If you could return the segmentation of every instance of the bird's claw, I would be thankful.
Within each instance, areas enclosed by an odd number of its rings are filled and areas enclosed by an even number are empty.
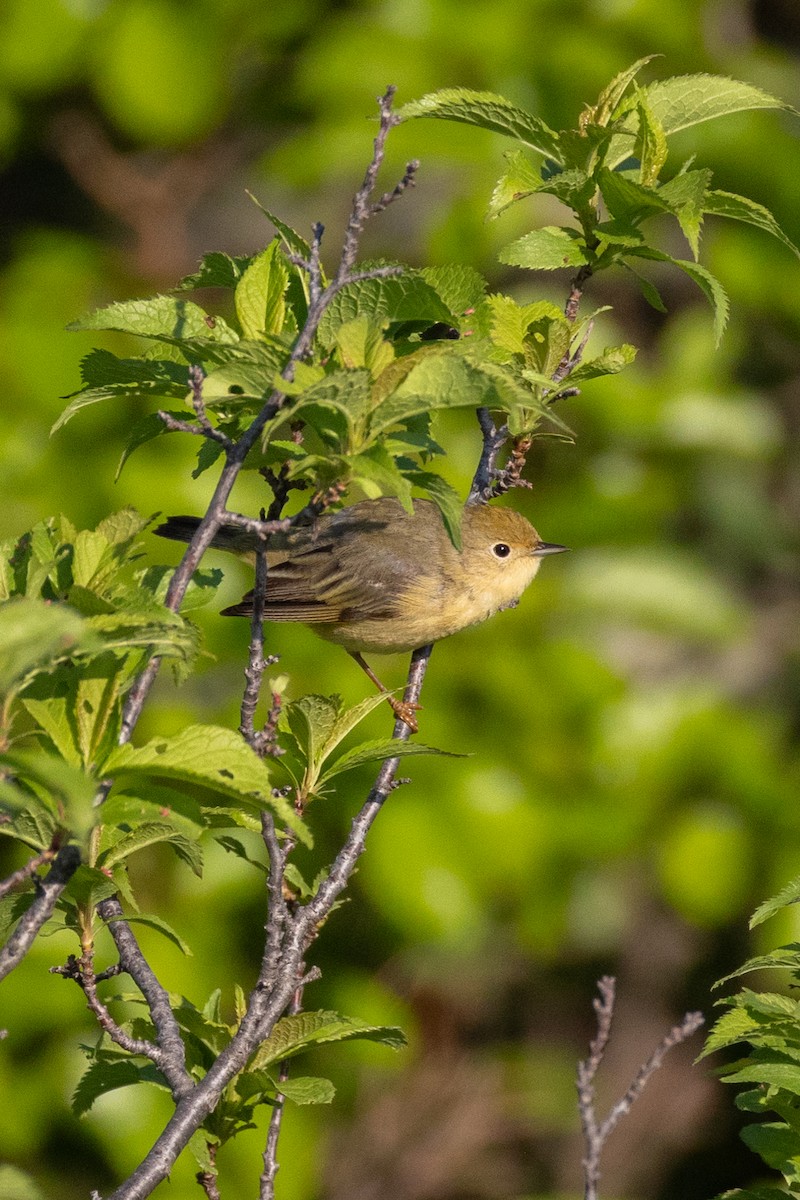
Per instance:
[[[415,702],[400,700],[394,697],[388,697],[388,700],[397,719],[405,723],[414,735],[418,730],[418,724],[414,714],[423,707]]]

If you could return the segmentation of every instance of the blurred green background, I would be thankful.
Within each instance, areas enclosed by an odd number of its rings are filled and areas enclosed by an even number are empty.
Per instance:
[[[412,1045],[399,1056],[372,1046],[330,1049],[303,1065],[336,1081],[334,1108],[289,1110],[282,1138],[279,1200],[481,1200],[578,1195],[581,1155],[572,1078],[591,1034],[594,981],[606,971],[619,975],[618,1031],[599,1092],[613,1101],[657,1039],[687,1007],[713,1013],[709,985],[750,951],[797,936],[783,915],[747,943],[747,913],[800,868],[797,731],[800,718],[797,575],[800,270],[788,251],[753,229],[710,221],[702,257],[732,294],[732,325],[715,352],[709,310],[684,276],[658,279],[670,316],[653,313],[626,277],[593,282],[586,301],[614,305],[594,334],[595,347],[630,340],[641,348],[635,366],[565,402],[560,414],[579,434],[576,446],[541,439],[528,462],[532,490],[511,495],[548,540],[569,544],[573,554],[548,563],[520,608],[436,648],[424,695],[423,738],[472,757],[411,764],[412,783],[390,798],[345,906],[333,918],[313,951],[324,972],[307,1003],[405,1026]],[[373,136],[374,97],[395,82],[400,103],[446,85],[499,90],[561,128],[621,69],[641,55],[661,53],[646,77],[701,71],[737,76],[800,106],[800,12],[794,0],[372,0],[292,0],[5,0],[0,17],[0,385],[3,401],[1,537],[59,510],[87,527],[126,503],[148,512],[202,512],[214,480],[190,478],[196,447],[176,435],[150,443],[113,482],[127,430],[144,412],[94,406],[52,439],[47,435],[94,339],[63,327],[92,306],[169,287],[208,250],[253,253],[273,232],[245,194],[246,187],[301,231],[323,219],[331,256]],[[77,1123],[68,1102],[96,1029],[76,988],[46,971],[76,948],[62,934],[42,939],[0,994],[1,1159],[35,1175],[44,1196],[67,1200],[110,1189],[140,1161],[170,1111],[165,1097],[149,1089],[118,1091]],[[531,225],[560,219],[547,199],[487,224],[485,206],[503,162],[504,140],[455,125],[415,122],[393,133],[385,179],[389,186],[411,156],[422,159],[417,188],[370,227],[363,252],[428,264],[467,260],[521,299],[564,298],[566,278],[531,276],[496,264],[496,249]],[[669,1061],[607,1149],[603,1196],[698,1200],[760,1178],[758,1161],[737,1142],[732,1097],[691,1061],[698,1040]],[[261,876],[216,848],[202,882],[158,852],[135,860],[147,901],[191,941],[193,958],[145,931],[140,938],[165,986],[200,1003],[219,985],[230,1011],[233,980],[248,986],[256,976],[264,914]],[[715,184],[769,205],[794,242],[800,241],[800,124],[788,115],[754,112],[688,131],[671,152],[674,167],[692,152],[715,172]],[[136,736],[176,730],[189,721],[237,722],[247,626],[200,613],[211,655],[182,690],[161,679]],[[350,703],[364,694],[364,680],[343,655],[300,628],[274,628],[269,645],[291,678],[289,694],[341,691]],[[371,780],[369,769],[316,811],[319,862],[333,853]],[[243,1135],[221,1158],[223,1195],[256,1198],[263,1130]],[[472,418],[448,416],[439,429],[449,478],[466,490],[479,445]],[[181,1160],[164,1195],[196,1196],[192,1162]],[[264,497],[250,478],[234,496],[241,509],[256,512]],[[234,565],[220,598],[230,603],[247,581]],[[152,561],[175,561],[178,549],[148,538]],[[677,235],[664,227],[664,247],[685,256]],[[397,685],[404,667],[393,659],[382,672]]]

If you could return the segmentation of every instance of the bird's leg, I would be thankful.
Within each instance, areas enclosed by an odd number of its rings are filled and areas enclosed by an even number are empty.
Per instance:
[[[385,686],[373,671],[359,651],[347,651],[350,655],[378,689],[381,692],[385,694],[386,698],[397,718],[401,720],[411,729],[412,733],[418,733],[418,725],[414,713],[423,706],[413,703],[408,703],[391,695]]]

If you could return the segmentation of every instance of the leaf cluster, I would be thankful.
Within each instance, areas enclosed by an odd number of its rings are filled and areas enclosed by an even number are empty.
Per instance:
[[[501,251],[501,261],[528,269],[549,271],[564,268],[580,271],[582,279],[611,267],[623,267],[635,274],[647,302],[660,311],[667,311],[655,284],[639,272],[646,261],[671,264],[685,273],[701,290],[712,307],[717,341],[727,321],[728,301],[722,283],[697,261],[704,216],[721,216],[760,227],[800,254],[767,208],[749,198],[712,188],[712,172],[687,161],[665,179],[669,137],[684,129],[715,118],[750,109],[790,107],[756,87],[727,78],[702,74],[674,77],[640,86],[636,78],[652,56],[640,59],[615,77],[583,112],[577,129],[555,131],[538,118],[498,95],[457,88],[438,91],[404,106],[399,113],[405,119],[430,116],[465,123],[504,134],[526,147],[508,152],[508,168],[495,187],[488,214],[495,218],[513,204],[538,193],[554,196],[571,211],[573,223],[534,229]],[[674,257],[655,246],[646,222],[663,214],[676,220],[693,254],[690,260]]]
[[[744,987],[739,992],[718,1002],[725,1010],[709,1034],[702,1056],[745,1043],[746,1049],[742,1056],[718,1069],[717,1073],[725,1083],[750,1085],[736,1096],[736,1106],[744,1112],[769,1119],[745,1126],[741,1133],[742,1140],[772,1169],[781,1173],[791,1196],[800,1188],[800,1002],[790,994],[756,991]],[[750,959],[735,971],[718,982],[719,986],[750,972],[761,970],[789,970],[790,989],[796,989],[800,980],[800,943],[794,942]],[[756,910],[750,922],[752,928],[779,912],[800,902],[800,878],[796,878]],[[785,1191],[767,1187],[734,1193],[745,1200],[777,1200]]]

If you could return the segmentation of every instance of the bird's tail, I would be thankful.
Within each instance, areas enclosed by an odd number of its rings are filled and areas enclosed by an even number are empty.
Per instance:
[[[233,525],[222,525],[211,542],[211,547],[242,555],[255,550],[257,540],[255,536]],[[189,542],[200,524],[201,519],[194,516],[181,515],[169,517],[154,530],[157,535],[181,542]]]

